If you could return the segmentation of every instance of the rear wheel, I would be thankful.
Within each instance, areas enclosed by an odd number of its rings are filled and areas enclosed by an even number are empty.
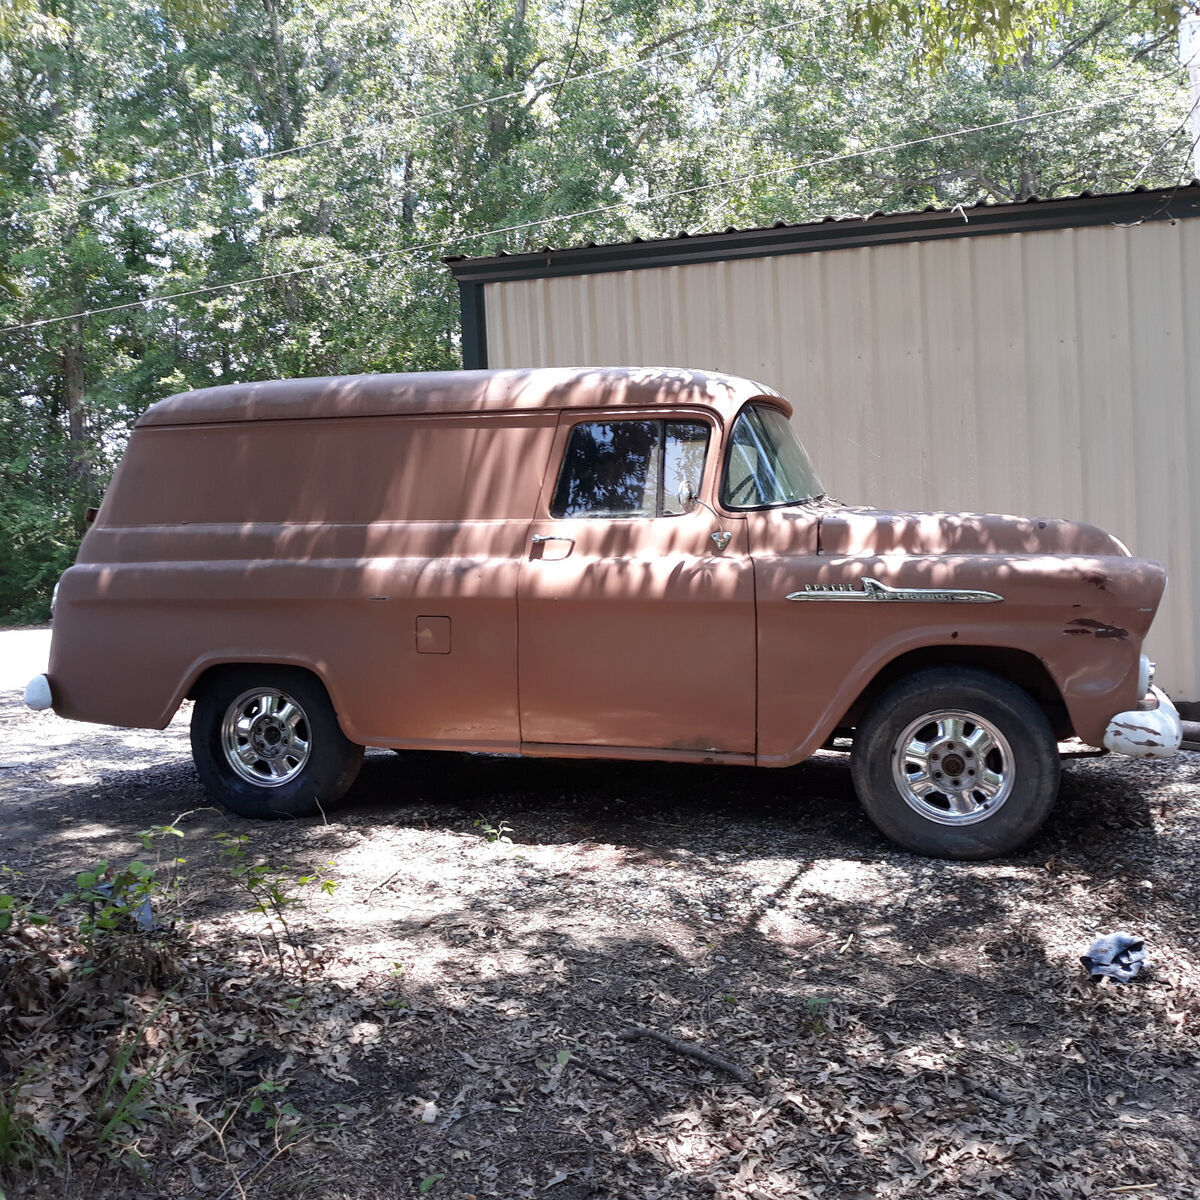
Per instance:
[[[205,681],[197,697],[191,721],[191,741],[194,760],[203,785],[214,798],[237,815],[254,818],[311,816],[336,804],[357,777],[364,750],[344,736],[325,688],[312,674],[298,668],[248,665],[222,670]]]
[[[1055,737],[1044,713],[1027,693],[999,676],[969,668],[939,668],[919,672],[893,685],[879,697],[856,732],[852,754],[852,777],[863,808],[882,832],[905,847],[934,857],[977,859],[1006,854],[1027,840],[1042,825],[1057,795],[1061,767]]]

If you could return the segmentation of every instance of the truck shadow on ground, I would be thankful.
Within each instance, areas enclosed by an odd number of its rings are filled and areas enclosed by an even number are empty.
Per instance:
[[[885,855],[923,861],[896,850],[869,822],[858,805],[850,779],[848,754],[825,752],[793,768],[774,770],[592,760],[561,760],[446,753],[370,751],[345,802],[327,816],[325,846],[335,851],[339,830],[395,829],[413,825],[461,830],[508,823],[514,841],[546,844],[591,841],[620,846],[630,853],[656,855],[682,849],[702,853],[711,846],[710,826],[717,821],[727,829],[720,848],[735,859],[764,850],[801,860],[819,853],[870,861]],[[241,820],[211,806],[186,758],[128,769],[97,763],[80,786],[55,785],[37,766],[1,777],[5,818],[0,857],[39,858],[36,848],[53,838],[60,848],[109,855],[108,842],[129,840],[140,829],[169,820],[190,808],[207,810],[198,818],[205,828],[241,830],[266,839],[281,835],[283,828],[313,828],[322,818],[262,823]],[[1171,857],[1160,855],[1154,818],[1166,816],[1200,780],[1200,755],[1186,754],[1163,764],[1114,759],[1078,759],[1065,761],[1059,801],[1042,831],[1005,862],[1020,865],[1049,863],[1109,879],[1156,880]]]
[[[404,822],[414,807],[421,822],[456,821],[466,814],[493,822],[503,819],[515,826],[514,840],[597,840],[650,851],[689,844],[689,831],[717,819],[737,822],[736,833],[755,832],[770,838],[778,854],[811,855],[810,839],[819,838],[821,852],[868,859],[898,851],[864,816],[851,783],[848,753],[824,752],[793,768],[769,769],[404,752],[397,756],[371,755],[336,820]],[[1174,791],[1200,781],[1200,754],[1166,763],[1147,764],[1115,759],[1066,759],[1058,801],[1045,826],[1025,847],[1002,861],[1023,864],[1068,859],[1080,867],[1092,861],[1107,876],[1115,863],[1118,872],[1140,878],[1153,868],[1157,839],[1153,814],[1164,814],[1175,800],[1163,792],[1164,780],[1175,780]],[[558,817],[550,828],[537,825],[542,812]],[[736,857],[740,849],[733,836],[725,849]]]

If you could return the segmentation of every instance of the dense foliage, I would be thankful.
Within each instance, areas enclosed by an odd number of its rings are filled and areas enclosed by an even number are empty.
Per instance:
[[[1187,91],[1154,7],[1081,0],[1069,13],[1019,31],[1015,56],[959,48],[971,31],[949,31],[938,71],[929,72],[928,31],[904,20],[903,6],[876,5],[874,22],[838,3],[700,0],[173,0],[0,0],[0,328],[0,425],[0,617],[39,618],[137,411],[169,392],[236,379],[456,366],[458,306],[442,255],[808,218],[830,212],[859,212],[1175,181],[1188,162]]]

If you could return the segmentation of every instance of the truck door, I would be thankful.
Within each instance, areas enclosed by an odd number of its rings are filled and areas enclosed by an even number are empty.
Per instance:
[[[754,581],[744,518],[719,516],[687,495],[711,496],[718,469],[718,430],[712,414],[701,411],[609,411],[564,413],[518,578],[519,706],[523,749],[535,753],[538,745],[617,748],[751,756],[755,752],[756,688]]]

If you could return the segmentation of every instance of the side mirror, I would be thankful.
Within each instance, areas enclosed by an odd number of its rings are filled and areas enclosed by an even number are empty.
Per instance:
[[[683,513],[688,513],[696,506],[702,507],[712,514],[714,518],[721,519],[712,507],[698,497],[690,481],[685,479],[680,484],[677,490],[677,499]]]

